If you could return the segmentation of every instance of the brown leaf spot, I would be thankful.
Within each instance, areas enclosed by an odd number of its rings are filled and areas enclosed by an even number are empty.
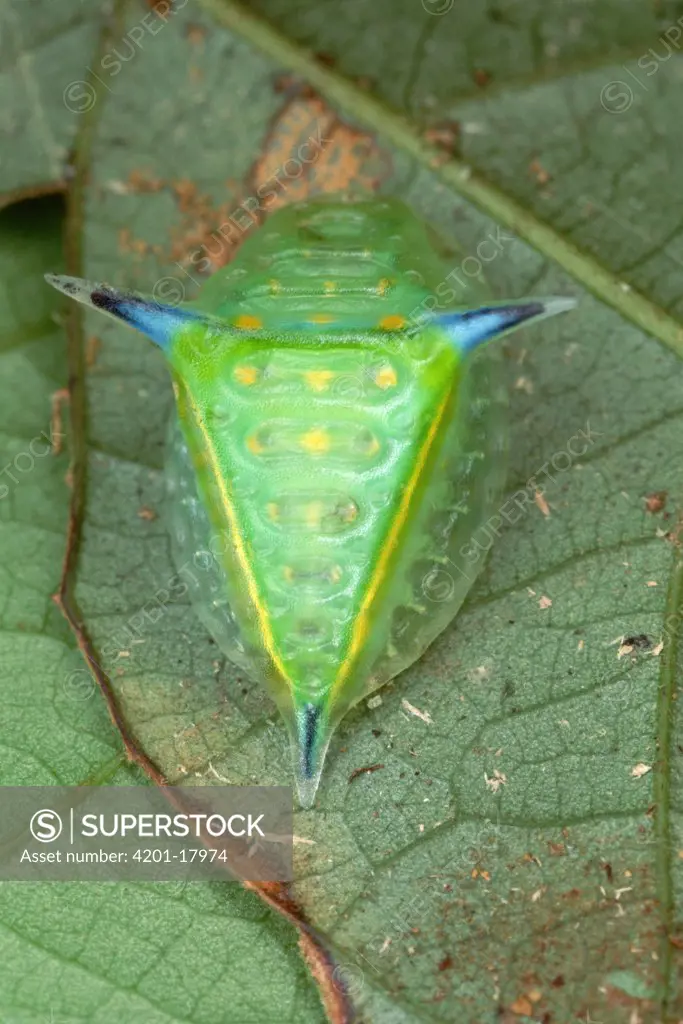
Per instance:
[[[656,492],[652,492],[644,497],[646,511],[652,514],[655,514],[661,511],[665,506],[667,501],[668,493],[667,491],[660,491]]]
[[[550,181],[551,177],[550,173],[543,167],[537,159],[535,159],[530,163],[529,168],[530,172],[534,175],[538,184],[542,186],[546,184]]]
[[[267,136],[262,156],[255,163],[251,177],[255,189],[269,185],[275,196],[268,200],[267,213],[289,203],[305,199],[314,194],[352,190],[366,193],[374,191],[390,172],[389,154],[380,149],[372,136],[354,129],[340,121],[333,110],[318,95],[300,94],[291,99],[276,117]]]
[[[164,181],[146,169],[133,169],[129,174],[126,183],[128,192],[142,193],[159,192],[164,186]]]
[[[203,46],[206,34],[206,30],[203,26],[196,24],[188,24],[186,31],[186,37],[191,45],[198,46]]]
[[[455,120],[449,119],[432,126],[425,131],[424,136],[427,142],[437,146],[450,154],[454,154],[458,151],[461,131],[460,122]]]
[[[533,1011],[533,1007],[531,1002],[526,995],[522,995],[513,1002],[510,1007],[511,1011],[516,1015],[521,1016],[530,1016]]]

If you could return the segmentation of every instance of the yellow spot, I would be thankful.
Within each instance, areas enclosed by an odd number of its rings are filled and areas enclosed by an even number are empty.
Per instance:
[[[252,315],[244,314],[237,317],[234,322],[234,326],[240,329],[257,329],[263,326],[261,318]]]
[[[259,454],[264,451],[264,447],[255,435],[251,435],[247,440],[247,446],[248,450],[254,454]]]
[[[375,376],[375,383],[382,389],[386,389],[395,386],[397,382],[397,376],[395,371],[392,366],[387,365],[380,368]]]
[[[272,521],[278,521],[279,517],[279,506],[276,502],[271,502],[267,504],[267,511],[269,516]]]
[[[378,282],[377,287],[377,292],[381,295],[385,295],[391,284],[390,280],[387,278],[383,278]]]
[[[312,454],[318,455],[327,452],[330,446],[330,440],[328,432],[319,428],[315,428],[300,436],[300,443],[303,448]]]
[[[373,437],[371,441],[365,449],[365,454],[369,456],[373,455],[380,449],[380,445],[377,438]]]
[[[271,294],[276,294],[280,293],[282,289],[281,284],[278,280],[272,279],[269,282],[269,286]]]
[[[315,314],[309,318],[309,323],[320,324],[325,324],[333,322],[333,318],[326,314]]]
[[[324,281],[324,291],[327,295],[335,292],[337,287],[336,283],[332,281]]]
[[[304,376],[309,387],[314,390],[319,392],[327,390],[331,379],[334,377],[334,372],[327,370],[314,370],[305,372]]]
[[[337,564],[331,568],[329,575],[330,582],[336,583],[340,580],[342,576],[342,572],[341,568]]]
[[[256,367],[245,365],[235,367],[233,375],[238,382],[247,386],[252,385],[255,383],[258,377],[258,371]]]
[[[323,503],[320,501],[309,502],[305,509],[305,520],[307,526],[314,529],[319,528],[324,508]]]
[[[379,320],[379,327],[384,330],[398,330],[405,326],[406,321],[405,317],[398,315],[389,315]]]
[[[294,574],[293,569],[289,566],[283,566],[283,574],[286,581],[291,583],[294,578]]]

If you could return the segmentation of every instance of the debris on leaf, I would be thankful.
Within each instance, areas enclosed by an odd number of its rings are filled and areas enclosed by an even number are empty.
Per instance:
[[[544,595],[539,599],[539,608],[542,610],[546,609],[552,606],[552,600],[548,596]]]
[[[533,394],[534,390],[533,382],[527,376],[519,376],[513,385],[513,389],[523,391],[530,395]]]
[[[551,179],[551,175],[541,164],[536,158],[530,163],[529,168],[530,172],[534,175],[538,184],[542,186],[547,184]]]
[[[649,649],[652,645],[651,641],[647,634],[638,634],[630,636],[624,638],[624,643],[636,648],[645,650]]]
[[[349,785],[354,779],[363,774],[372,773],[385,767],[384,763],[378,763],[370,765],[357,768],[351,773],[348,779]]]
[[[667,491],[658,491],[645,496],[645,507],[647,511],[652,514],[655,514],[661,511],[665,506],[667,501],[668,493]]]
[[[650,580],[652,581],[647,581],[646,586],[650,588],[655,587],[659,586],[658,585],[657,581]]]
[[[652,649],[651,654],[652,656],[657,657],[661,654],[664,644],[662,640]]]
[[[632,653],[634,649],[632,645],[622,642],[619,647],[617,653],[617,658],[620,659],[625,656]]]
[[[640,634],[636,635],[621,637],[618,641],[620,645],[617,654],[618,660],[624,656],[632,653],[636,650],[649,650],[652,646],[652,642],[646,634]]]
[[[432,724],[432,719],[429,712],[423,711],[411,704],[407,699],[402,699],[401,704],[404,710],[425,722],[427,724]]]
[[[510,1009],[515,1015],[529,1017],[533,1011],[533,1006],[530,1000],[524,995],[519,997],[511,1004]]]
[[[220,774],[215,768],[209,760],[208,764],[209,772],[219,781],[226,784],[230,784],[230,779]]]
[[[454,154],[458,151],[461,129],[459,121],[449,119],[427,129],[424,134],[426,141],[437,146],[450,154]]]
[[[376,695],[368,699],[367,704],[368,709],[373,710],[380,706],[382,703],[382,698],[380,695]]]
[[[537,506],[542,513],[546,517],[550,515],[550,508],[542,492],[537,489],[534,496],[534,500]]]
[[[157,513],[154,510],[147,506],[142,506],[138,511],[138,516],[142,519],[146,521],[155,521],[158,517]]]
[[[486,785],[493,793],[497,793],[500,787],[508,782],[505,774],[494,768],[493,776],[489,777],[486,772],[484,774]]]
[[[640,778],[648,773],[652,770],[652,766],[641,763],[637,763],[631,771],[631,776],[635,778]]]

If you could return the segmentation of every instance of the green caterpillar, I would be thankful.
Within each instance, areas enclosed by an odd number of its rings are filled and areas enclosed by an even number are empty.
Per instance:
[[[395,200],[350,201],[327,198],[281,208],[244,244],[234,262],[208,279],[195,302],[174,306],[73,278],[48,276],[49,282],[71,297],[111,315],[148,335],[166,353],[178,407],[169,447],[170,529],[179,566],[199,551],[212,553],[192,595],[197,612],[227,656],[266,686],[281,711],[292,739],[299,800],[305,808],[313,804],[331,734],[349,707],[413,662],[457,613],[476,569],[460,552],[492,511],[504,481],[505,424],[496,346],[471,354],[480,344],[519,326],[572,308],[574,300],[559,298],[493,303],[458,286],[450,289],[451,309],[438,315],[432,308],[452,269],[438,254],[433,238],[407,207]]]

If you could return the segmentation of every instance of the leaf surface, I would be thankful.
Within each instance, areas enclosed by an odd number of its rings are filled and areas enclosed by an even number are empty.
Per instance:
[[[227,262],[252,224],[243,209],[269,176],[279,175],[278,202],[355,182],[403,197],[463,250],[452,271],[466,277],[483,269],[499,295],[577,293],[581,309],[507,345],[512,424],[509,496],[499,516],[474,538],[486,565],[463,612],[420,661],[383,691],[379,707],[358,706],[337,732],[315,810],[297,815],[297,897],[335,950],[339,973],[367,1022],[540,1020],[655,1021],[680,1017],[677,939],[682,861],[677,643],[683,580],[679,553],[682,375],[679,359],[636,325],[645,322],[675,348],[676,273],[662,279],[676,240],[655,230],[664,193],[678,201],[673,171],[654,187],[651,160],[665,160],[666,146],[647,140],[654,121],[638,104],[616,115],[601,105],[601,87],[624,75],[609,64],[636,55],[644,34],[661,32],[662,22],[642,13],[624,19],[615,5],[571,5],[581,25],[567,42],[568,8],[498,5],[509,21],[510,52],[528,52],[516,68],[503,64],[481,88],[470,76],[500,51],[459,4],[441,18],[404,3],[392,16],[335,10],[338,32],[307,4],[291,32],[323,54],[338,39],[339,69],[353,76],[366,64],[358,16],[397,39],[378,64],[381,98],[415,121],[386,121],[386,138],[365,131],[383,127],[376,108],[326,64],[322,67],[229,4],[179,9],[124,62],[131,31],[148,15],[132,3],[89,64],[104,80],[77,136],[77,154],[89,173],[71,208],[71,232],[83,240],[82,271],[91,278],[151,291],[156,283],[189,297],[199,282],[193,256],[205,244],[218,265]],[[87,503],[77,581],[77,601],[127,720],[144,750],[171,781],[289,782],[285,732],[265,695],[222,659],[185,604],[165,598],[174,572],[161,513],[164,432],[172,396],[162,358],[138,336],[87,315],[84,334],[90,339]],[[258,920],[259,936],[290,969],[289,981],[254,960],[233,974],[270,1006],[304,1000],[295,1020],[317,1020],[318,1008],[302,990],[281,925],[237,891],[196,890],[220,902],[219,934],[243,912]],[[460,133],[455,168],[415,150],[426,123],[420,105],[436,91],[435,114],[485,129]],[[654,233],[646,242],[581,218],[583,197]],[[673,58],[652,77],[671,99],[656,106],[665,134],[679,94]],[[471,65],[446,69],[447,41],[457,26],[465,26]],[[310,136],[324,138],[317,161],[295,178],[286,165]],[[36,708],[44,701],[46,664],[20,649],[14,661],[31,668]],[[171,970],[159,957],[168,1005],[179,1005],[188,973]],[[24,779],[38,777],[33,727],[17,743]],[[43,596],[56,584],[60,547],[56,532],[42,571]],[[117,749],[101,708],[98,721],[82,731],[112,754]],[[337,103],[294,89],[286,68],[294,67]],[[624,197],[640,204],[621,208],[614,187],[624,177],[637,183]],[[609,307],[583,290],[602,274]],[[412,31],[398,32],[392,18],[422,26],[423,53]],[[25,508],[27,521],[40,523],[45,496]],[[182,1009],[189,1019],[232,1020],[195,1009]],[[16,159],[30,168],[33,154],[17,140]],[[70,671],[49,657],[55,686]],[[477,195],[457,160],[473,163]],[[260,9],[281,24],[281,7],[264,3]],[[211,971],[190,958],[194,983]],[[168,919],[159,918],[157,938],[168,936]],[[53,611],[50,627],[69,645]],[[50,90],[38,70],[34,88]]]

